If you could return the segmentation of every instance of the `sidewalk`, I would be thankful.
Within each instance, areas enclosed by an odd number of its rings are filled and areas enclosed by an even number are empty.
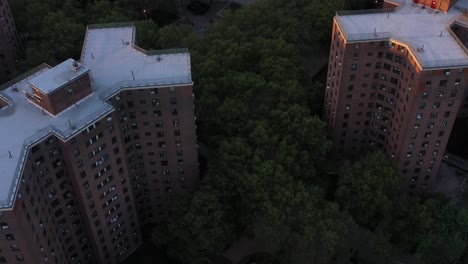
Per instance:
[[[217,14],[224,9],[230,4],[230,1],[226,1],[222,2],[217,2],[212,4],[208,13],[200,15],[201,14],[196,14],[189,10],[187,6],[183,6],[181,14],[180,13],[181,18],[178,22],[177,20],[176,23],[181,24],[187,24],[191,25],[195,27],[207,27],[217,19]]]

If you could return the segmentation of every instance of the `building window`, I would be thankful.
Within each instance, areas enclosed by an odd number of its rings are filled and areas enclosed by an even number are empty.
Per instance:
[[[416,117],[417,121],[418,120],[422,119],[422,113],[418,113]]]
[[[419,109],[424,109],[425,107],[425,103],[423,102],[419,104]]]
[[[439,86],[442,87],[446,87],[448,82],[447,80],[442,80],[439,82]]]
[[[389,60],[393,60],[393,54],[388,52],[386,52],[386,54],[385,58]]]
[[[395,62],[400,63],[398,64],[402,64],[403,60],[403,58],[398,56],[395,56]]]
[[[390,71],[391,67],[392,66],[386,63],[384,63],[383,68],[388,71]]]
[[[351,66],[351,70],[356,71],[357,69],[357,64],[352,64]]]
[[[173,105],[177,104],[177,99],[175,98],[170,98],[170,102],[172,106]]]

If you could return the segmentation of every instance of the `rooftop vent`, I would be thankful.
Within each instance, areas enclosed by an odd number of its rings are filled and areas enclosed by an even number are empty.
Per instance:
[[[80,63],[76,62],[78,61],[73,61],[72,66],[72,71],[73,71],[75,72],[79,70],[81,66]]]

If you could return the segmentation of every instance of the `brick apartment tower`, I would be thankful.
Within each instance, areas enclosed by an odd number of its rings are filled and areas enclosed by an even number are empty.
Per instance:
[[[401,171],[404,190],[411,194],[429,192],[433,187],[451,130],[458,113],[462,114],[468,106],[468,100],[463,96],[468,95],[468,58],[467,43],[459,39],[468,29],[466,10],[468,0],[462,0],[446,14],[408,1],[397,1],[398,7],[384,10],[376,14],[374,9],[366,14],[340,11],[334,19],[324,106],[324,117],[336,147],[336,155],[344,157],[353,157],[357,154],[376,149],[382,149]]]
[[[185,50],[144,51],[135,45],[135,27],[130,24],[88,26],[80,62],[69,59],[54,67],[40,65],[29,76],[13,80],[0,88],[0,182],[0,263],[120,263],[142,243],[140,227],[144,224],[164,219],[167,213],[166,206],[172,192],[197,189],[199,182],[196,134],[189,53]]]
[[[20,56],[22,49],[20,38],[17,32],[13,17],[7,0],[0,0],[0,83],[9,79],[15,74],[17,65],[16,61]]]

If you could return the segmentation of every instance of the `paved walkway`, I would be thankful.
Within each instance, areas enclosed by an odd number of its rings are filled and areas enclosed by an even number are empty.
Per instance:
[[[445,161],[444,160],[441,164],[438,177],[435,184],[435,192],[443,193],[453,201],[451,202],[457,202],[461,196],[461,195],[467,186],[468,173],[457,167]]]
[[[233,2],[243,5],[246,5],[251,4],[257,1],[255,0],[233,0]]]
[[[227,7],[230,3],[230,1],[226,1],[222,2],[217,2],[212,4],[207,14],[196,14],[191,11],[185,6],[183,7],[181,15],[182,19],[175,23],[182,24],[186,24],[191,25],[197,27],[207,27],[217,19],[217,14],[222,10]]]
[[[259,243],[255,240],[244,236],[234,242],[232,245],[223,255],[227,258],[234,264],[238,264],[244,257],[249,256],[255,253],[263,251],[263,249]]]

